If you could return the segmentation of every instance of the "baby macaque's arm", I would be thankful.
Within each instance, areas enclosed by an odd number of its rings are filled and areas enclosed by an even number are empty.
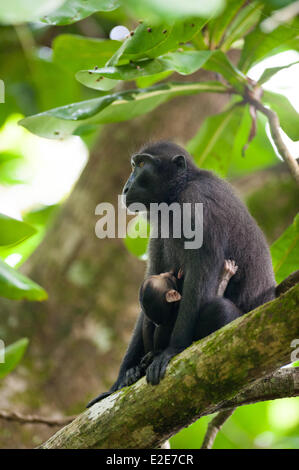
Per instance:
[[[229,281],[233,275],[237,272],[238,268],[234,260],[225,260],[223,269],[217,293],[218,296],[223,296]]]

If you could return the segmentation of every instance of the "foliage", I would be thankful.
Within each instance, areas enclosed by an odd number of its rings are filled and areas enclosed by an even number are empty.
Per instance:
[[[28,338],[22,338],[4,349],[4,354],[5,362],[1,363],[0,360],[0,379],[2,379],[10,372],[15,368],[22,358],[27,348],[28,344]],[[1,349],[0,353],[2,353]]]

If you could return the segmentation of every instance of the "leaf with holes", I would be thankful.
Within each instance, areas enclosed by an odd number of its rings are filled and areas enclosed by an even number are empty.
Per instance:
[[[119,5],[119,0],[85,0],[83,3],[82,0],[66,0],[58,9],[51,13],[47,15],[40,18],[40,21],[52,25],[67,25],[81,20],[91,15],[96,12],[101,11],[111,11],[116,9]]]
[[[164,84],[157,85],[147,89],[139,89],[120,92],[54,109],[22,119],[19,123],[31,132],[42,137],[52,138],[57,139],[66,137],[73,134],[81,135],[82,130],[91,128],[100,124],[124,121],[145,114],[170,99],[175,97],[194,94],[201,92],[213,92],[224,93],[228,90],[226,86],[218,82],[209,82],[187,83],[178,84],[169,82]]]

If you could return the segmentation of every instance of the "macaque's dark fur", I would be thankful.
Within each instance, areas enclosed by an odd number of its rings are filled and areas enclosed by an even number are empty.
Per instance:
[[[230,185],[209,171],[203,170],[196,167],[187,151],[175,144],[168,142],[160,142],[141,148],[137,155],[146,154],[153,156],[155,160],[149,160],[145,157],[146,164],[141,168],[135,168],[123,189],[128,205],[134,202],[142,202],[148,207],[151,202],[203,203],[203,246],[195,250],[184,248],[184,238],[178,239],[151,239],[149,246],[149,259],[147,269],[147,276],[182,268],[184,273],[183,299],[179,302],[179,309],[169,345],[161,354],[156,357],[146,370],[147,381],[156,385],[163,377],[169,360],[192,343],[194,329],[198,313],[210,303],[208,312],[202,320],[203,330],[213,332],[216,324],[222,323],[224,310],[226,319],[230,314],[230,308],[224,299],[229,299],[238,309],[245,313],[275,297],[275,281],[268,246],[261,231],[243,203],[235,195]],[[108,392],[101,395],[90,403],[90,405],[125,385],[127,374],[137,366],[145,353],[142,333],[144,316],[141,311],[129,346],[122,363],[117,381]],[[229,283],[223,298],[213,300],[224,259],[234,259],[239,269]]]

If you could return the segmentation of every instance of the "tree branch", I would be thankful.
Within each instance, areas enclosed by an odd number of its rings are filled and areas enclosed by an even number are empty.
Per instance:
[[[208,427],[202,444],[201,449],[211,449],[215,440],[217,434],[227,419],[232,415],[236,408],[232,408],[225,411],[220,412],[212,419],[208,425]]]
[[[79,415],[74,421],[59,431],[40,447],[44,448],[149,448],[158,447],[167,439],[202,416],[219,410],[223,406],[235,406],[233,399],[242,389],[290,362],[291,349],[290,344],[294,338],[299,338],[299,284],[275,300],[261,306],[193,345],[174,358],[170,363],[165,377],[158,386],[149,386],[143,378],[131,387],[120,390]],[[245,401],[251,402],[248,396]]]
[[[23,415],[23,413],[0,410],[0,419],[5,419],[3,420],[17,422],[23,424],[43,424],[49,426],[64,426],[72,421],[76,417],[72,417],[54,418],[48,418],[35,415]]]
[[[212,448],[214,442],[217,434],[227,419],[230,417],[237,407],[263,401],[289,397],[294,397],[299,395],[299,368],[294,368],[290,367],[288,368],[280,369],[266,377],[259,380],[239,393],[232,399],[220,403],[214,411],[220,411],[211,421],[208,426],[201,449],[208,449]]]
[[[279,153],[286,163],[290,171],[299,186],[299,167],[298,163],[294,157],[292,156],[284,142],[281,135],[279,119],[277,115],[274,111],[270,109],[265,107],[261,102],[253,97],[250,97],[249,100],[252,105],[261,112],[268,118],[270,129],[271,135]]]

